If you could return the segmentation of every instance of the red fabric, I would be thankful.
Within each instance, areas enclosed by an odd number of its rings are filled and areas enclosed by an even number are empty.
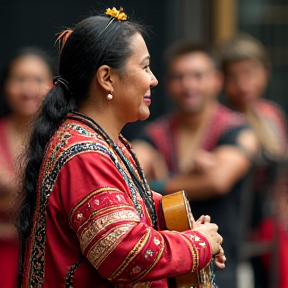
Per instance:
[[[3,288],[11,288],[16,287],[18,271],[18,239],[7,239],[9,240],[0,239],[0,287]]]
[[[18,252],[19,248],[18,239],[16,235],[15,236],[16,229],[14,226],[11,214],[11,207],[4,207],[0,211],[0,226],[2,225],[3,229],[0,228],[2,232],[6,228],[4,227],[9,227],[9,233],[10,237],[5,234],[3,239],[0,235],[0,288],[11,288],[16,287],[17,282],[18,266]],[[0,121],[0,170],[1,176],[7,180],[7,177],[11,178],[11,183],[13,180],[15,176],[16,178],[16,173],[12,157],[7,140],[6,132],[8,123],[8,118],[2,118]],[[5,184],[5,191],[1,190],[1,182],[0,184],[0,200],[2,196],[6,200],[8,196],[12,200],[14,192],[12,186],[8,192]],[[5,194],[9,193],[9,195]]]
[[[134,205],[130,189],[109,155],[114,152],[94,131],[79,121],[73,120],[67,120],[60,128],[50,144],[41,171],[39,189],[50,185],[49,179],[43,179],[60,163],[65,151],[76,151],[79,144],[97,144],[97,150],[91,150],[75,154],[61,167],[58,175],[50,174],[57,179],[51,187],[51,191],[48,201],[45,215],[39,210],[34,217],[35,224],[31,238],[28,242],[26,257],[23,288],[28,288],[31,280],[36,279],[42,264],[34,266],[33,262],[38,261],[37,257],[43,259],[45,266],[45,271],[43,288],[61,287],[69,278],[73,283],[72,287],[100,287],[139,287],[133,285],[137,283],[143,287],[167,287],[166,277],[174,276],[188,273],[193,269],[203,268],[208,264],[212,256],[210,245],[204,236],[191,230],[184,233],[165,231],[157,231],[153,227],[144,202],[139,193],[135,194],[141,209],[141,218]],[[46,217],[45,226],[39,227],[45,231],[45,255],[42,250],[42,246],[37,244],[40,238],[36,229],[41,217]],[[129,151],[119,140],[118,146],[130,159]],[[125,166],[118,157],[121,169],[126,170]],[[154,201],[158,202],[161,198],[155,194]],[[37,258],[32,252],[36,246]],[[73,271],[73,277],[70,277],[68,271]],[[83,254],[85,259],[79,261]]]
[[[273,243],[272,245],[277,245],[277,249],[278,253],[277,257],[279,260],[278,264],[279,274],[278,273],[279,280],[279,284],[278,288],[284,288],[288,287],[288,232],[283,225],[276,225],[272,219],[265,219],[261,224],[258,231],[259,232],[258,237],[260,241],[267,241]],[[266,271],[268,273],[271,266],[271,254],[267,254],[263,256],[263,261],[265,265]],[[274,240],[273,242],[273,238],[277,238]]]

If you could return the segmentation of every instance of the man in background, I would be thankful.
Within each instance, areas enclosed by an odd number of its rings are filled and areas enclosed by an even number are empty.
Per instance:
[[[203,47],[189,43],[181,42],[170,47],[167,51],[165,57],[167,69],[167,74],[165,83],[168,94],[175,104],[175,111],[168,115],[163,116],[148,124],[141,135],[133,141],[132,146],[153,189],[165,195],[184,189],[190,201],[193,217],[198,218],[204,213],[209,215],[218,224],[224,239],[223,246],[227,259],[225,271],[216,271],[216,282],[222,288],[231,288],[236,287],[236,269],[241,236],[240,221],[240,205],[243,180],[249,169],[253,158],[258,148],[258,143],[254,134],[246,122],[244,117],[224,107],[218,103],[216,97],[222,86],[222,75],[217,70],[212,56],[208,50]]]

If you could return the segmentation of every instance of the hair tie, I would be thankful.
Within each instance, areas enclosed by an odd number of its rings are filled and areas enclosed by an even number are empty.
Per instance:
[[[53,84],[56,85],[57,85],[59,82],[61,86],[65,89],[67,93],[68,93],[72,92],[70,90],[70,86],[69,82],[60,76],[56,76],[53,80]]]
[[[59,47],[60,53],[61,53],[65,45],[67,40],[72,33],[74,31],[71,29],[67,29],[55,35],[59,35],[56,40],[54,44],[54,46],[57,42],[59,43]]]

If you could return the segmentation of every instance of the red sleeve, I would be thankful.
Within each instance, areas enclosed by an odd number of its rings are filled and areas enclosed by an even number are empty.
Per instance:
[[[156,231],[141,218],[136,210],[130,197],[130,193],[125,181],[109,157],[98,152],[87,152],[76,156],[63,166],[59,176],[59,180],[63,204],[69,219],[70,226],[76,233],[80,243],[82,253],[98,271],[102,276],[109,279],[113,284],[130,283],[137,281],[149,281],[184,274],[205,267],[211,259],[212,255],[210,246],[206,238],[195,231],[190,230],[182,233],[169,231]]]

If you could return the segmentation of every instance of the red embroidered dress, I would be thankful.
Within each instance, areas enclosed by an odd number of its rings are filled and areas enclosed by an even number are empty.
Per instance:
[[[134,177],[121,157],[104,139],[93,121],[78,114],[71,114],[54,135],[48,145],[46,155],[43,161],[38,182],[36,211],[31,235],[26,244],[22,287],[75,287],[98,287],[167,287],[165,277],[183,274],[205,267],[211,259],[212,253],[207,239],[197,232],[192,230],[181,233],[173,231],[158,231],[153,225],[153,215],[146,205],[148,200],[153,204],[152,210],[158,212],[161,196],[148,190],[149,200],[140,196]],[[120,135],[118,146],[127,160],[128,158],[140,183],[144,184],[128,144],[124,138]],[[154,226],[163,226],[159,217]],[[152,195],[155,202],[151,201]]]

